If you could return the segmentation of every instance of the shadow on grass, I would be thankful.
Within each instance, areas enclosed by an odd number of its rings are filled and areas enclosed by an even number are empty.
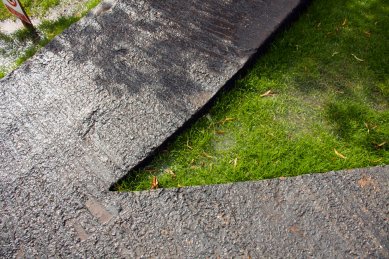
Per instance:
[[[161,176],[162,187],[172,187],[181,182],[189,183],[198,172],[191,167],[203,167],[205,184],[254,179],[261,179],[348,168],[382,164],[388,161],[389,119],[388,61],[386,57],[388,53],[388,47],[385,43],[389,37],[388,4],[381,0],[355,1],[318,0],[313,2],[306,13],[288,30],[280,34],[267,54],[258,61],[249,74],[237,82],[236,87],[220,95],[210,113],[211,117],[215,120],[247,113],[248,118],[236,118],[237,132],[243,136],[232,136],[242,142],[240,149],[232,151],[239,160],[235,169],[233,159],[213,158],[203,158],[193,163],[188,161],[184,156],[197,157],[188,153],[188,144],[193,149],[208,150],[191,143],[203,143],[200,138],[206,138],[216,130],[206,118],[202,118],[168,145],[167,151],[156,154],[152,162],[142,169],[132,171],[127,179],[120,181],[116,186],[116,190],[142,190],[150,188],[150,177],[155,174]],[[273,99],[262,99],[259,106],[256,96],[270,89],[280,94]],[[184,177],[184,180],[172,179],[168,180],[164,168],[175,166],[177,177]],[[280,124],[274,118],[280,114],[271,109],[277,109],[286,114],[281,123],[284,127],[277,128]],[[209,172],[200,162],[208,159],[207,166],[220,160],[219,170],[209,166]],[[333,148],[342,149],[348,157],[347,159],[338,158]],[[298,124],[298,137],[292,138],[294,124]],[[245,119],[253,130],[242,127]],[[198,184],[204,180],[192,180],[193,183]],[[262,127],[265,131],[253,131]],[[206,132],[197,135],[192,132]],[[297,119],[289,118],[290,113]],[[262,113],[269,111],[267,117]],[[269,135],[274,136],[262,141]],[[226,126],[223,130],[232,130]],[[208,155],[217,157],[217,153]]]
[[[307,53],[304,58],[314,60],[315,65],[307,70],[313,70],[308,75],[296,76],[295,87],[304,94],[313,94],[320,96],[323,103],[325,115],[328,121],[333,127],[335,133],[346,142],[371,150],[387,151],[387,145],[379,146],[379,143],[385,143],[389,138],[389,133],[386,126],[389,122],[388,106],[389,102],[388,79],[388,60],[384,57],[388,51],[387,45],[382,43],[388,40],[389,20],[387,14],[389,9],[389,5],[382,1],[327,1],[326,13],[339,17],[337,21],[313,20],[312,26],[316,25],[316,32],[320,36],[319,43],[312,42],[311,49],[317,49],[317,53]],[[326,49],[315,48],[324,45]],[[317,28],[320,22],[323,29]]]

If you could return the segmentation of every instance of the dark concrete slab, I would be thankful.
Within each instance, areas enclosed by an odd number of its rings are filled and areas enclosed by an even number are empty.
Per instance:
[[[99,197],[84,196],[77,198],[64,195],[60,198],[55,189],[34,184],[41,189],[28,196],[18,189],[13,197],[2,197],[0,253],[7,258],[14,256],[29,257],[52,257],[56,256],[93,258],[98,257],[130,258],[139,257],[179,257],[198,258],[213,257],[286,258],[306,257],[323,258],[389,258],[389,226],[388,222],[389,198],[389,166],[302,176],[293,178],[231,184],[129,193],[108,193]],[[69,188],[68,193],[74,193],[75,189]]]
[[[150,153],[189,119],[238,71],[288,15],[304,1],[300,0],[202,1],[117,1],[99,6],[93,13],[70,28],[24,65],[0,81],[0,256],[5,257],[54,257],[119,257],[165,255],[185,257],[209,255],[237,255],[241,254],[286,256],[299,255],[324,255],[328,249],[335,255],[387,255],[385,243],[387,228],[384,212],[387,208],[387,167],[374,169],[377,173],[368,173],[365,188],[355,185],[355,181],[361,174],[344,173],[338,176],[319,176],[254,183],[129,194],[116,194],[108,191],[109,186]]]
[[[300,4],[303,0],[275,1],[252,0],[248,1],[190,1],[171,0],[167,1],[119,1],[101,5],[88,17],[79,22],[53,41],[42,51],[19,69],[1,80],[1,104],[2,126],[1,137],[10,143],[3,143],[4,149],[8,151],[4,158],[7,162],[15,158],[23,168],[28,163],[36,164],[42,160],[46,165],[49,158],[53,159],[53,166],[60,167],[73,164],[72,159],[81,160],[76,175],[71,169],[62,176],[59,170],[51,170],[50,177],[78,178],[78,181],[90,182],[90,178],[97,179],[99,191],[106,189],[158,146],[195,114],[247,61],[288,15]]]

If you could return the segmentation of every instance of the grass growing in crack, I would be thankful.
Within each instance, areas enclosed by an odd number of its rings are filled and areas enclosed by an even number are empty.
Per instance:
[[[22,53],[21,53],[16,61],[16,66],[20,66],[22,64],[28,59],[34,55],[39,49],[43,47],[52,40],[55,36],[59,34],[67,28],[72,24],[81,18],[77,16],[73,16],[69,17],[61,17],[54,21],[44,21],[39,25],[38,30],[44,35],[38,43],[34,44]],[[31,32],[25,29],[23,29],[16,32],[14,36],[17,40],[22,41],[29,39],[31,39]]]
[[[48,11],[49,9],[59,5],[60,4],[60,0],[22,0],[20,1],[24,8],[27,13],[28,14],[32,16],[41,17],[45,15]],[[2,2],[0,5],[0,21],[3,20],[11,18],[15,19],[14,18],[14,17],[5,7]]]
[[[60,17],[56,20],[52,21],[44,20],[41,23],[37,28],[40,34],[41,38],[39,41],[32,44],[26,49],[22,52],[18,53],[18,57],[15,62],[14,66],[12,68],[14,69],[24,63],[28,59],[34,55],[37,51],[51,41],[54,37],[62,32],[66,29],[71,25],[76,22],[82,17],[90,10],[99,4],[101,0],[91,0],[86,3],[83,11],[78,14],[72,16],[66,17]],[[0,40],[7,42],[20,42],[31,41],[32,37],[31,32],[26,29],[20,29],[14,33],[10,36],[0,32]],[[49,8],[53,7],[59,4],[59,0],[44,0],[35,5],[34,10],[37,10],[36,16],[37,15],[43,16]],[[0,78],[4,77],[11,68],[3,68],[0,73]],[[4,16],[4,11],[9,12],[0,8],[0,21],[3,17],[8,18],[8,16]],[[27,7],[31,7],[34,3],[33,1],[25,1],[28,3]],[[0,54],[5,54],[1,52],[7,51],[0,48]]]
[[[257,63],[246,76],[238,81],[233,89],[222,94],[208,113],[168,145],[167,149],[159,153],[149,165],[116,184],[116,190],[122,191],[150,189],[152,177],[157,176],[160,187],[175,187],[263,179],[342,169],[389,164],[389,87],[388,66],[389,4],[382,0],[354,0],[350,1],[316,0],[292,27],[279,35],[267,53]]]

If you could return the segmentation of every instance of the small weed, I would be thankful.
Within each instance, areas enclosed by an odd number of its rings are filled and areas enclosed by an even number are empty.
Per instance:
[[[8,43],[11,42],[12,42],[12,37],[0,32],[0,40]]]

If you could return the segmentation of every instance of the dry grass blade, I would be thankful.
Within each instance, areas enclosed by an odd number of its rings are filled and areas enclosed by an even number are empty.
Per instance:
[[[335,149],[334,148],[334,153],[339,157],[343,159],[346,159],[346,157]]]
[[[186,145],[189,149],[193,150],[193,146],[192,148],[189,144],[189,140],[188,139]]]
[[[164,170],[165,173],[171,175],[174,179],[176,176],[176,175],[172,169],[168,168]]]
[[[237,166],[238,158],[236,158],[232,160],[231,159],[230,164],[231,164],[235,167],[234,168]]]
[[[370,133],[370,129],[368,124],[365,122],[364,123],[364,124],[367,129],[368,133]]]
[[[383,142],[379,144],[376,144],[376,148],[378,149],[383,147],[386,143],[387,142]]]
[[[157,171],[157,169],[153,168],[145,168],[144,171],[149,173],[153,173]]]
[[[380,158],[379,159],[373,160],[368,160],[373,163],[378,163],[382,161],[384,159]]]
[[[360,62],[364,62],[364,60],[360,58],[358,58],[355,54],[351,54],[356,60]]]
[[[210,159],[214,158],[214,157],[210,155],[205,152],[203,152],[203,156],[208,158],[212,158]]]
[[[225,133],[225,131],[220,130],[216,130],[215,133],[219,135],[224,135]]]
[[[229,122],[235,120],[234,118],[226,117],[226,118],[220,121],[219,123],[222,124],[226,124],[224,123]]]
[[[274,93],[270,90],[268,90],[268,91],[260,95],[260,97],[263,97],[272,96],[276,94]]]

